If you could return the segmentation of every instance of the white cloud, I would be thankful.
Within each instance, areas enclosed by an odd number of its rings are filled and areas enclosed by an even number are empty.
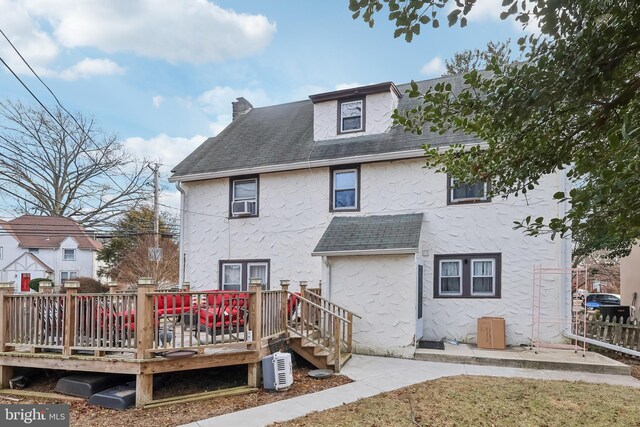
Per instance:
[[[341,90],[353,88],[358,87],[365,86],[365,85],[355,82],[351,83],[340,83],[335,85],[335,90]]]
[[[140,158],[144,158],[161,163],[163,171],[169,171],[207,139],[205,136],[197,135],[191,138],[177,137],[172,137],[165,134],[161,134],[149,139],[145,139],[140,137],[133,137],[127,138],[122,142],[126,150],[130,153]]]
[[[202,63],[246,56],[262,51],[271,41],[277,26],[262,15],[241,14],[229,9],[222,8],[205,0],[141,0],[137,1],[71,0],[25,0],[24,5],[33,17],[47,19],[53,28],[53,33],[58,43],[68,48],[91,47],[107,52],[132,52],[141,56],[166,60],[170,62]]]
[[[232,120],[232,102],[239,97],[243,97],[249,101],[254,107],[258,107],[271,104],[271,100],[263,90],[258,88],[247,88],[241,89],[224,86],[217,86],[204,92],[195,100],[195,104],[207,114],[213,117],[213,121],[208,125],[212,136],[214,136],[221,132]]]
[[[32,18],[27,7],[21,2],[9,0],[0,0],[0,27],[24,57],[37,72],[41,72],[54,60],[58,57],[60,50],[55,42]],[[0,43],[0,56],[18,73],[24,74],[30,72],[15,51],[3,38]]]
[[[108,59],[101,59],[85,58],[69,68],[57,74],[59,77],[66,80],[74,80],[82,78],[88,78],[94,76],[119,75],[124,74],[125,70],[116,63]]]
[[[422,67],[420,71],[423,75],[430,77],[436,77],[441,75],[446,71],[444,63],[439,56],[433,58]]]
[[[158,95],[152,97],[152,103],[155,108],[159,108],[163,102],[164,101],[164,97],[160,95]]]
[[[502,0],[480,0],[475,3],[469,12],[466,16],[469,21],[479,21],[496,20],[500,20],[500,13],[505,10],[502,5]],[[452,8],[455,3],[456,2],[452,2]]]

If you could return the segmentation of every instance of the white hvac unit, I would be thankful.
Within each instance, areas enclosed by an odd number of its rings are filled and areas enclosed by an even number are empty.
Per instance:
[[[232,203],[232,214],[240,216],[247,215],[254,215],[256,208],[256,201],[237,201]]]
[[[293,381],[291,354],[287,353],[277,352],[262,359],[263,377],[263,385],[265,389],[272,390],[282,390],[287,389],[292,385]]]

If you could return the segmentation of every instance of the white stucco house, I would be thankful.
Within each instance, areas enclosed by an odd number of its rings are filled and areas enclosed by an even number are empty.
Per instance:
[[[9,221],[0,221],[0,282],[14,282],[15,292],[29,292],[28,281],[37,278],[48,278],[58,285],[66,280],[81,277],[97,278],[97,251],[102,248],[102,244],[91,238],[79,224],[69,218],[43,216],[24,215]]]
[[[562,174],[548,175],[526,198],[487,198],[485,183],[465,185],[424,167],[422,144],[445,147],[453,143],[477,144],[482,141],[461,134],[408,133],[392,123],[392,111],[412,108],[418,101],[401,96],[409,86],[389,82],[315,95],[297,102],[254,109],[244,97],[233,103],[234,121],[216,137],[207,140],[173,170],[172,178],[182,193],[181,250],[181,281],[189,281],[193,289],[246,289],[249,278],[258,277],[276,290],[280,279],[305,280],[312,286],[322,279],[323,296],[362,316],[354,324],[354,348],[355,352],[407,356],[413,354],[417,340],[455,339],[475,343],[477,317],[500,316],[505,318],[508,345],[530,343],[532,322],[532,266],[570,268],[570,243],[565,239],[532,238],[513,228],[513,221],[530,216],[558,217],[564,207],[551,197],[567,185]],[[543,294],[540,306],[561,321],[543,323],[540,336],[547,341],[559,341],[568,321],[571,285],[568,281]],[[446,78],[456,88],[463,84],[461,76]],[[423,89],[444,79],[418,82]]]

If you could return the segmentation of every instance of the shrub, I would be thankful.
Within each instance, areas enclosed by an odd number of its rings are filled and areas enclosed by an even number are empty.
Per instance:
[[[90,277],[81,277],[72,279],[73,281],[77,281],[80,283],[80,287],[77,293],[104,293],[108,292],[108,287],[104,286],[98,281]]]

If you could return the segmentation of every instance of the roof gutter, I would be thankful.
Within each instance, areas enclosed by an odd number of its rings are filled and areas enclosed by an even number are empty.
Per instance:
[[[390,249],[372,249],[356,250],[334,251],[320,251],[312,252],[311,256],[321,256],[325,257],[334,256],[354,256],[377,255],[397,255],[414,254],[418,253],[418,248],[394,248]]]
[[[195,181],[250,174],[268,173],[310,168],[331,166],[344,164],[361,163],[380,161],[418,158],[424,156],[424,150],[421,148],[411,150],[346,157],[289,163],[273,165],[251,167],[212,172],[174,176],[169,178],[169,182],[182,182]]]

